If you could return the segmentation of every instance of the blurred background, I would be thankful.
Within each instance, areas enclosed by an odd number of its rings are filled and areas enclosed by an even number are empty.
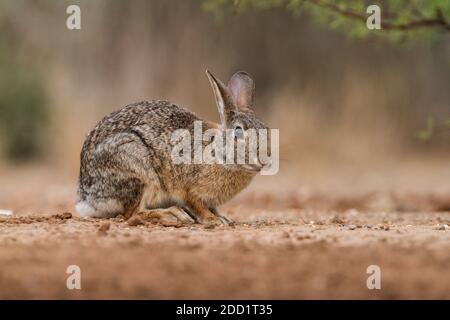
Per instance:
[[[91,1],[13,0],[0,2],[0,206],[9,205],[14,190],[18,201],[25,201],[22,190],[33,189],[35,193],[41,192],[40,186],[57,183],[54,192],[62,192],[62,185],[69,185],[64,194],[74,198],[79,165],[79,155],[85,136],[103,116],[128,104],[143,100],[166,99],[189,108],[203,118],[219,121],[211,89],[204,72],[207,68],[225,82],[235,71],[243,69],[252,74],[256,82],[256,114],[271,127],[280,129],[280,173],[273,177],[258,177],[252,188],[317,188],[358,191],[367,189],[392,188],[447,190],[450,186],[450,96],[450,32],[438,30],[431,36],[407,38],[351,34],[328,26],[308,10],[291,10],[289,6],[299,1],[262,1],[262,6],[255,8],[249,0],[240,6],[239,1],[153,0],[112,1],[102,0]],[[66,7],[75,3],[81,7],[81,30],[67,30]]]

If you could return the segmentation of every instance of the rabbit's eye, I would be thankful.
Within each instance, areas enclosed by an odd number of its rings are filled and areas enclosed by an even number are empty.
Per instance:
[[[244,135],[244,132],[242,128],[238,126],[235,129],[235,135],[237,139],[243,139]]]

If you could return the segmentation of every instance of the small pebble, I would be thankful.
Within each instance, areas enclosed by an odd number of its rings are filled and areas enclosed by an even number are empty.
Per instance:
[[[111,226],[110,222],[103,222],[98,229],[99,233],[106,234],[109,229],[110,231],[110,226]]]
[[[131,226],[136,226],[143,225],[145,224],[143,220],[138,216],[134,216],[130,218],[127,222],[128,225]]]
[[[446,224],[441,224],[443,225],[438,225],[433,229],[438,230],[444,231],[449,230],[450,230],[450,226]]]
[[[390,230],[390,226],[386,224],[379,224],[374,228],[377,230],[382,230],[386,231]]]
[[[289,232],[285,231],[282,233],[282,238],[289,239],[291,236]]]
[[[335,216],[331,219],[331,223],[340,224],[344,224],[345,222],[344,220],[337,216]]]
[[[311,239],[312,237],[312,236],[305,234],[298,234],[296,237],[296,239],[300,241],[303,240]]]
[[[13,211],[11,210],[0,209],[0,216],[9,216],[13,215]]]
[[[63,212],[65,213],[60,214],[58,217],[62,219],[71,219],[72,217],[72,213],[68,212]]]

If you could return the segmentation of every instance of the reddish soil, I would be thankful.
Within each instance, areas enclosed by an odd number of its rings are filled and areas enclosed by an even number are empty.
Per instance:
[[[75,185],[59,185],[38,188],[33,184],[19,188],[12,183],[0,195],[0,209],[14,209],[13,216],[0,216],[0,298],[60,298],[64,299],[99,298],[152,299],[156,298],[207,299],[305,299],[342,298],[375,299],[425,298],[450,299],[450,196],[445,193],[393,193],[385,192],[330,196],[322,192],[289,191],[281,195],[265,191],[248,191],[222,208],[222,212],[235,221],[235,225],[210,228],[199,225],[165,226],[147,222],[132,225],[120,218],[107,220],[78,218],[73,212]],[[81,269],[81,290],[68,290],[66,286],[66,270],[69,265],[78,265]],[[367,275],[366,270],[369,265],[378,265],[381,269],[381,290],[369,290],[366,285]]]

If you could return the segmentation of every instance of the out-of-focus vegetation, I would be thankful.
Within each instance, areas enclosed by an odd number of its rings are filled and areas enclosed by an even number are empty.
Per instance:
[[[364,37],[355,39],[332,29],[335,18],[343,23],[338,28],[352,33],[353,25],[366,29],[365,22],[336,14],[307,1],[248,0],[235,2],[224,0],[133,0],[127,1],[91,0],[0,0],[0,104],[0,147],[13,163],[19,158],[33,158],[40,150],[48,154],[47,161],[61,166],[76,176],[79,164],[79,152],[86,135],[104,115],[132,102],[154,99],[166,99],[189,108],[205,119],[218,120],[217,111],[204,70],[208,69],[225,82],[233,72],[244,69],[254,76],[256,84],[256,114],[270,126],[280,128],[281,158],[291,165],[320,164],[368,164],[407,155],[411,158],[425,154],[436,160],[450,154],[448,146],[449,133],[437,134],[439,125],[448,119],[450,112],[450,37],[443,27],[431,26],[401,33],[408,38],[426,41],[412,41],[406,46],[382,39],[396,33],[386,28],[371,31]],[[387,20],[387,12],[399,13],[408,7],[413,15],[432,17],[437,5],[442,2],[392,1],[380,3],[383,21],[398,24],[410,21]],[[67,30],[66,25],[66,7],[73,4],[81,5],[81,30]],[[426,123],[429,116],[434,119],[431,139],[425,143],[415,135]],[[356,10],[356,1],[332,1],[341,8]],[[414,2],[423,9],[420,14],[414,11]],[[448,20],[448,5],[441,9]],[[222,19],[218,21],[211,12],[216,12]],[[420,37],[421,32],[429,33],[429,37]]]
[[[299,15],[304,12],[311,14],[319,22],[335,29],[343,30],[353,36],[360,37],[365,37],[370,35],[388,37],[393,40],[414,39],[423,37],[432,38],[443,35],[450,36],[450,1],[446,0],[394,0],[374,1],[352,0],[235,0],[205,0],[204,6],[206,10],[213,12],[221,19],[226,12],[244,13],[252,9],[263,10],[277,9],[282,8],[295,15]],[[384,32],[369,30],[366,26],[366,20],[369,15],[366,11],[368,6],[373,4],[379,5],[381,9],[381,27]]]
[[[204,9],[212,13],[221,21],[226,14],[243,14],[252,10],[260,10],[283,9],[297,17],[304,13],[308,13],[318,22],[331,28],[344,31],[352,37],[363,38],[370,36],[382,36],[394,42],[407,40],[412,41],[427,39],[435,39],[441,37],[450,37],[450,1],[446,0],[387,0],[383,1],[343,0],[334,1],[328,0],[204,0]],[[450,118],[445,122],[436,124],[434,118],[429,116],[423,129],[418,130],[416,134],[417,138],[423,141],[428,141],[437,132],[445,132],[450,130]],[[381,9],[381,30],[367,28],[366,22],[371,12],[367,13],[367,7],[373,4],[379,5]]]
[[[427,141],[432,138],[434,134],[445,133],[450,133],[450,118],[445,121],[446,122],[435,124],[435,120],[433,117],[429,117],[426,122],[426,126],[422,129],[418,131],[416,135],[418,139],[420,139],[424,141]]]
[[[45,103],[45,95],[39,79],[31,70],[25,68],[16,62],[9,54],[9,52],[0,46],[0,136],[3,148],[2,153],[11,160],[16,161],[23,161],[32,159],[40,155],[45,146],[45,131],[48,124],[48,118],[47,109]]]

